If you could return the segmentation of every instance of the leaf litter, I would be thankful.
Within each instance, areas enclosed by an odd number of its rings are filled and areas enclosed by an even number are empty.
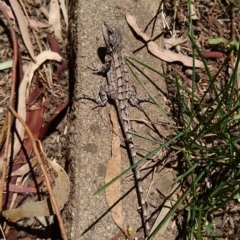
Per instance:
[[[140,16],[133,17],[130,13],[125,14],[127,22],[135,34],[138,35],[150,53],[160,59],[162,64],[166,64],[165,72],[163,73],[166,77],[168,92],[169,115],[176,121],[176,125],[180,130],[183,122],[187,122],[187,119],[179,119],[179,111],[186,111],[191,105],[197,108],[204,103],[211,108],[204,107],[193,120],[193,125],[188,125],[189,129],[194,129],[194,123],[210,116],[211,112],[219,107],[218,96],[223,97],[223,93],[231,80],[238,60],[239,42],[239,10],[240,8],[237,1],[230,1],[226,2],[216,1],[200,1],[196,2],[176,1],[164,1],[160,7],[161,11],[157,12],[153,19],[149,18],[149,22],[152,23],[158,18],[162,17],[164,25],[162,33],[156,33],[157,36],[161,35],[164,39],[163,46],[158,46],[154,41],[154,36],[149,37],[146,31],[142,31],[138,25],[137,20]],[[194,231],[201,231],[207,236],[211,235],[214,230],[215,236],[221,236],[226,239],[234,239],[235,236],[239,236],[238,226],[239,216],[232,210],[239,207],[239,196],[234,196],[234,198],[218,210],[214,205],[210,219],[205,219],[200,223],[206,223],[202,229],[196,227]],[[159,206],[161,209],[151,232],[156,239],[163,239],[170,230],[174,232],[178,226],[180,239],[186,239],[186,236],[182,238],[181,231],[184,228],[187,221],[183,211],[180,205],[172,224],[171,229],[166,230],[166,226],[169,222],[170,218],[166,221],[164,226],[157,236],[154,232],[160,225],[162,226],[164,217],[170,213],[170,206]],[[209,169],[204,180],[197,185],[197,193],[202,197],[207,196],[208,191],[214,191],[214,186],[221,183],[221,178],[216,177],[217,174],[221,175],[223,170],[220,163],[219,168]],[[215,134],[206,134],[196,143],[207,148],[221,148],[222,141],[220,137],[221,133],[213,131]],[[184,174],[187,168],[182,162],[178,152],[174,152],[169,155],[176,155],[171,161],[170,168],[179,169],[179,175]],[[189,157],[192,161],[196,158],[198,159],[192,164],[199,164],[202,168],[207,165],[214,154],[212,152],[205,161],[197,154]],[[183,189],[176,191],[178,198],[174,195],[172,205],[180,199],[186,189],[183,185]],[[236,127],[229,132],[231,137],[239,138],[239,129]],[[237,70],[236,90],[235,99],[238,99],[239,85],[239,70]],[[230,171],[232,168],[224,158],[222,161],[227,166],[224,171]],[[228,103],[222,102],[222,108],[223,114],[226,113]],[[185,105],[186,106],[179,106],[179,93]],[[231,111],[235,110],[236,120],[239,116],[237,111],[238,104]],[[226,198],[233,194],[235,188],[231,191],[227,193]],[[187,205],[192,201],[189,194],[187,198]],[[192,40],[186,32],[192,30]],[[218,122],[218,116],[208,123]],[[190,29],[190,22],[189,15],[191,12],[192,29]],[[193,38],[195,42],[194,52],[192,52]],[[219,129],[215,124],[212,130]],[[239,149],[239,143],[236,148]],[[165,203],[168,205],[169,200]],[[228,126],[232,126],[230,122]]]
[[[221,68],[225,58],[229,53],[229,47],[235,45],[238,49],[238,41],[235,42],[236,32],[230,35],[231,22],[229,20],[229,12],[225,11],[222,3],[214,3],[210,1],[199,1],[201,4],[190,3],[191,17],[193,24],[194,41],[196,42],[195,51],[193,52],[191,38],[185,33],[189,30],[190,22],[189,15],[190,13],[186,1],[162,1],[161,11],[157,13],[156,18],[161,16],[164,23],[163,35],[165,47],[160,47],[154,42],[153,37],[150,38],[148,34],[141,30],[136,21],[140,16],[135,17],[128,13],[126,15],[127,22],[135,34],[139,36],[141,40],[146,46],[150,53],[160,59],[159,63],[166,63],[167,67],[164,74],[168,76],[167,85],[169,93],[168,98],[169,110],[168,115],[172,117],[176,122],[176,127],[181,129],[181,122],[177,115],[179,110],[179,104],[177,101],[177,87],[172,83],[177,79],[184,90],[188,93],[183,96],[187,106],[191,105],[189,93],[190,95],[192,88],[196,91],[193,94],[194,106],[197,106],[203,97],[204,101],[211,102],[213,109],[217,107],[213,99],[214,92],[209,90],[212,80],[206,70],[207,68],[214,77],[214,83],[216,86],[216,93],[219,94],[225,85],[231,74],[230,68],[233,71],[236,58],[233,55],[229,64]],[[165,216],[171,214],[171,208],[176,201],[184,195],[181,189],[177,189],[171,200],[167,200],[165,204],[160,204],[156,207],[154,213],[158,212],[158,216],[151,220],[156,221],[151,232],[157,239],[161,239],[169,232],[176,230],[177,226],[184,226],[184,216],[182,216],[181,205],[178,218],[172,222],[171,229],[164,227],[156,236],[154,232],[162,222]],[[106,189],[106,198],[116,224],[122,229],[122,210],[121,201],[117,202],[116,209],[110,207],[121,197],[121,185],[120,181]],[[120,161],[119,148],[114,143],[118,144],[118,140],[113,137],[112,146],[112,158],[108,163],[105,182],[109,182],[121,172],[119,167],[114,160],[113,155]],[[170,164],[170,168],[182,167],[182,171],[187,166],[182,166],[178,161],[179,152],[170,152],[166,162]],[[208,177],[212,180],[207,180],[199,186],[198,191],[208,189],[214,179],[211,179],[212,172],[208,172]],[[210,144],[205,140],[201,139],[204,146]],[[118,239],[120,235],[116,234],[112,239]],[[196,74],[195,82],[192,81],[193,74]],[[226,39],[226,41],[216,42],[220,39]],[[221,226],[218,226],[218,231],[222,231]],[[203,111],[198,114],[203,117]],[[153,168],[157,165],[152,162]],[[214,143],[219,139],[213,139]],[[163,211],[156,211],[161,208]],[[149,22],[153,22],[150,17]],[[169,223],[170,219],[165,223]]]
[[[2,110],[0,122],[1,129],[0,140],[1,145],[0,160],[1,181],[0,190],[0,199],[3,219],[1,223],[3,238],[8,239],[36,239],[52,237],[57,238],[61,235],[63,239],[68,239],[66,233],[60,213],[67,201],[70,193],[70,186],[69,179],[65,171],[60,165],[64,166],[65,149],[66,141],[65,137],[66,131],[64,116],[69,102],[66,55],[67,12],[65,4],[61,1],[61,7],[56,5],[56,1],[52,0],[47,2],[43,1],[32,2],[26,1],[9,1],[9,5],[0,0],[0,12],[5,28],[1,25],[0,30],[2,35],[1,40],[2,48],[0,52],[1,65],[6,67],[1,67],[0,78],[1,85],[0,94],[0,106]],[[56,223],[59,224],[60,232],[50,231]],[[61,17],[60,11],[63,11],[65,20]],[[54,219],[54,214],[58,218],[58,223]],[[13,29],[14,20],[16,24]],[[10,31],[10,36],[6,30]],[[59,147],[61,142],[62,148]]]

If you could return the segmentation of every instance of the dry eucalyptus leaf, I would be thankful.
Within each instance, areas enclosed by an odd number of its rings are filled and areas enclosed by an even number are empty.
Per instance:
[[[118,119],[116,114],[112,107],[111,109],[110,114],[110,116],[113,127],[112,148],[112,156],[109,162],[108,163],[106,171],[105,180],[106,183],[110,182],[110,181],[121,173],[121,155],[119,134],[119,128]],[[121,180],[119,179],[116,181],[105,190],[107,205],[110,207],[114,205],[118,200],[119,202],[113,207],[111,209],[111,211],[112,217],[117,226],[123,231],[125,235],[128,235],[123,223],[122,206],[122,201],[119,201],[119,200],[122,196],[121,185]]]
[[[176,38],[178,37],[174,36],[168,39],[164,39],[164,42],[166,49],[169,49],[178,45],[180,45],[188,40],[186,39]]]
[[[37,159],[33,159],[31,162],[31,167],[32,168],[30,168],[29,163],[26,163],[16,170],[11,173],[11,177],[16,176],[22,176],[26,174],[31,170],[29,169],[34,168],[37,164],[38,163]]]
[[[32,43],[29,35],[27,22],[21,7],[18,1],[13,0],[9,0],[10,3],[15,15],[16,16],[20,31],[21,31],[21,35],[25,45],[32,59],[35,61],[35,57]]]
[[[52,0],[50,1],[49,14],[49,22],[52,26],[53,28],[54,34],[58,40],[62,41],[62,32],[61,23],[60,18],[61,20],[60,12],[60,8],[58,0]]]
[[[68,27],[68,13],[66,5],[64,0],[59,0],[60,5],[62,14],[63,14],[63,18],[65,22],[67,29]]]
[[[148,35],[143,32],[142,31],[138,26],[136,22],[136,18],[131,15],[128,13],[126,13],[126,19],[128,23],[138,36],[140,36],[146,43],[149,51],[154,55],[160,59],[167,62],[173,62],[178,61],[182,63],[182,64],[186,66],[191,67],[193,66],[193,59],[190,57],[186,56],[182,54],[178,54],[173,52],[169,50],[163,49],[159,49],[159,46],[151,40],[152,39],[148,37]],[[204,68],[204,66],[202,62],[196,59],[195,60],[195,67],[198,68]]]
[[[2,216],[3,216],[8,219],[12,222],[17,222],[19,219],[24,218],[38,217],[45,216],[50,216],[54,214],[54,212],[50,199],[50,197],[48,197],[42,201],[32,202],[28,202],[17,208],[8,210],[2,212]],[[59,210],[63,209],[64,206],[68,200],[70,192],[70,184],[68,176],[62,167],[58,164],[49,160],[48,160],[51,165],[56,173],[55,176],[55,185],[53,188],[53,192],[59,208]]]
[[[179,184],[176,184],[173,188],[170,194],[171,194],[174,192],[175,192],[172,196],[171,199],[167,200],[164,205],[159,214],[151,230],[150,234],[152,234],[156,229],[162,221],[167,215],[170,211],[177,200],[177,194],[175,191],[176,191],[179,186]],[[167,230],[168,223],[172,220],[171,219],[170,217],[163,226],[156,235],[155,238],[156,239],[162,239],[166,230]]]

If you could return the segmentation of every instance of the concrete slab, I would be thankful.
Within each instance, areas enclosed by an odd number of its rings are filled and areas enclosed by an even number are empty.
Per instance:
[[[102,109],[92,109],[95,105],[88,101],[78,101],[73,103],[72,110],[75,116],[70,127],[71,139],[69,143],[70,150],[69,155],[69,175],[72,181],[70,202],[64,212],[64,216],[70,239],[112,239],[118,231],[112,219],[106,203],[104,193],[97,196],[92,195],[99,187],[104,186],[104,179],[107,163],[111,155],[111,144],[112,132],[109,117],[109,105]],[[126,11],[136,16],[139,25],[143,30],[149,25],[147,32],[150,36],[153,26],[151,21],[157,13],[159,6],[159,1],[131,0],[94,0],[88,1],[69,1],[71,14],[69,39],[71,43],[69,47],[70,55],[70,81],[75,82],[75,89],[69,89],[77,97],[83,94],[97,94],[101,82],[107,81],[104,77],[92,74],[88,67],[92,62],[101,63],[98,54],[99,47],[105,47],[101,31],[101,24],[103,20],[108,19],[116,20],[121,27],[123,38],[123,51],[126,55],[135,57],[157,69],[162,72],[162,64],[160,60],[150,55],[141,41],[137,40],[125,20]],[[141,226],[140,216],[137,211],[138,206],[136,193],[133,181],[127,181],[126,176],[123,180],[123,194],[127,194],[123,200],[125,224],[131,226],[134,234]],[[140,67],[143,74],[139,75],[142,81],[164,107],[167,108],[162,94],[166,92],[165,81],[145,68]],[[144,124],[133,123],[133,129],[140,134],[155,137],[159,139],[167,134],[167,129],[159,127],[157,132],[152,130]],[[173,179],[171,173],[163,173],[155,186],[149,194],[156,194],[156,189],[167,192],[171,191],[171,186]],[[134,138],[140,158],[157,146],[147,141]],[[146,103],[143,107],[152,122],[158,122],[162,117],[156,106]],[[130,118],[146,119],[145,115],[137,109],[130,108]],[[162,30],[161,19],[157,18],[155,23],[153,36],[160,34]],[[123,144],[123,169],[129,167],[129,159]],[[130,83],[136,84],[140,95],[146,95],[131,74],[129,74]],[[143,180],[145,194],[151,182],[151,174]],[[137,236],[141,239],[142,231]]]

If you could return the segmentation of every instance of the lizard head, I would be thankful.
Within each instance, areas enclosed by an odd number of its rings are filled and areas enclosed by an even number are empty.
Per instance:
[[[103,35],[107,49],[108,52],[111,53],[115,51],[115,49],[121,47],[121,44],[122,38],[120,30],[116,23],[108,21],[104,21],[102,25],[102,29]]]

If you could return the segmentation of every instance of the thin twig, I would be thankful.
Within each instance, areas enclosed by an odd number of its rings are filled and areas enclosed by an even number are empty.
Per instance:
[[[8,114],[7,114],[4,120],[3,126],[2,126],[0,134],[0,148],[4,142],[7,130],[8,118]]]
[[[6,240],[5,233],[4,233],[2,225],[0,225],[0,229],[3,237],[3,240]]]
[[[37,147],[36,142],[37,141],[32,134],[31,131],[27,125],[14,109],[10,106],[9,107],[9,108],[12,113],[21,123],[25,129],[29,136],[31,140],[35,154],[40,166],[42,172],[44,177],[49,194],[50,197],[58,220],[62,236],[63,239],[66,240],[68,239],[66,233],[63,222],[57,202],[52,189],[51,186],[49,179],[42,160]]]
[[[13,108],[14,104],[13,103],[15,91],[16,81],[16,75],[17,57],[18,47],[15,32],[13,26],[9,17],[5,9],[2,4],[1,2],[0,4],[0,10],[3,14],[7,21],[9,28],[11,36],[13,48],[13,57],[12,74],[11,89],[9,101],[9,107]],[[2,168],[2,176],[0,186],[0,209],[2,212],[2,200],[5,182],[5,179],[7,164],[9,161],[8,150],[9,152],[10,137],[11,125],[13,121],[13,119],[9,110],[8,112],[8,116],[7,133],[5,145],[4,150],[4,156]]]

